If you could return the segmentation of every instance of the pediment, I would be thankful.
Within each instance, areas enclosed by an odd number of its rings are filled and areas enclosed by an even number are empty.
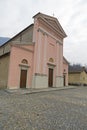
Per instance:
[[[57,18],[50,16],[40,13],[37,14],[33,17],[38,17],[36,18],[41,17],[42,18],[51,26],[57,31],[64,37],[66,37],[67,36],[62,27]]]
[[[58,25],[54,20],[45,18],[53,27],[57,29],[61,32],[62,32]]]
[[[66,34],[63,29],[58,20],[55,18],[51,19],[53,18],[49,19],[51,18],[44,18],[49,24],[59,32],[65,37],[66,37]]]

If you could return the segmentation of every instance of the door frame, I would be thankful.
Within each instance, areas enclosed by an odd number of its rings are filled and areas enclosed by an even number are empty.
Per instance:
[[[48,71],[48,87],[53,87],[54,75],[54,69],[53,68],[49,68]],[[49,76],[51,72],[51,75],[52,73],[51,77]],[[52,86],[50,86],[51,83]],[[51,78],[51,82],[50,80]]]
[[[21,74],[21,70],[27,70],[27,74],[26,83],[26,88],[24,89],[29,88],[28,84],[29,76],[29,66],[27,65],[23,65],[21,64],[19,65],[20,69],[19,82],[19,89],[20,87]]]
[[[21,69],[20,80],[20,88],[25,89],[27,85],[27,70]],[[22,81],[22,79],[23,79],[23,80]]]
[[[55,67],[56,65],[48,63],[48,88],[49,86],[49,69],[53,69],[53,86],[51,87],[55,87]]]

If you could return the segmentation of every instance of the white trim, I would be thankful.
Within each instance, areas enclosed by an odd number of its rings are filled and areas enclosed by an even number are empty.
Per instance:
[[[41,53],[41,32],[39,30],[38,34],[39,32],[38,44],[38,48],[37,51],[38,53],[37,60],[38,58],[37,62],[38,60],[37,66],[37,70],[39,73],[41,66],[40,65]]]
[[[58,77],[59,69],[59,45],[57,43],[57,48],[55,49],[57,49],[56,53],[57,51],[56,58],[57,65],[56,68],[56,74]]]
[[[18,44],[19,45],[15,44],[16,45],[12,44],[14,45],[10,45],[17,48],[22,49],[29,52],[33,53],[35,51],[33,51],[29,49],[25,48],[22,46]]]
[[[44,46],[44,55],[43,59],[44,57],[43,64],[43,73],[46,73],[46,62],[47,50],[47,35],[45,35],[45,39]]]

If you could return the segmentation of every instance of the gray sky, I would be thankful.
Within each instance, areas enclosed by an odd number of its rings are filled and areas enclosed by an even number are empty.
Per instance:
[[[0,36],[8,37],[12,37],[19,32],[32,23],[33,21],[32,17],[37,13],[40,12],[47,14],[52,16],[54,14],[56,18],[57,17],[59,21],[66,33],[68,37],[64,39],[64,55],[70,63],[80,63],[83,65],[87,65],[87,0],[0,0]]]

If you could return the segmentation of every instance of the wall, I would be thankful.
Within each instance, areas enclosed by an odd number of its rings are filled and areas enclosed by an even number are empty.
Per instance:
[[[9,68],[8,84],[8,88],[12,89],[16,88],[14,89],[19,88],[20,88],[20,76],[21,68],[23,67],[28,69],[27,72],[27,86],[26,86],[27,88],[31,87],[32,77],[32,71],[33,67],[32,69],[33,63],[33,53],[32,49],[31,51],[27,49],[22,47],[22,48],[19,46],[12,46],[11,49],[10,61]],[[27,66],[22,64],[23,63],[21,63],[23,59],[26,59],[28,61],[28,65]]]
[[[10,58],[9,54],[5,55],[4,54],[1,58],[0,56],[0,88],[6,88],[7,86],[8,74],[9,62],[9,58]]]
[[[35,20],[34,29],[33,40],[35,43],[34,61],[34,66],[33,75],[35,75],[33,80],[34,81],[39,82],[37,81],[42,81],[35,78],[35,76],[39,75],[38,78],[41,79],[40,74],[43,74],[47,76],[48,78],[48,70],[49,66],[48,66],[50,63],[50,66],[54,67],[53,83],[53,87],[63,86],[63,43],[62,38],[55,33],[57,32],[55,32],[50,28],[52,27],[47,27],[47,26],[44,22],[42,23],[36,19]],[[48,82],[49,81],[46,81],[46,87]],[[50,58],[54,60],[50,61]],[[56,76],[58,77],[60,78],[56,78]],[[46,78],[47,80],[49,79],[47,78]],[[58,82],[55,81],[58,80]],[[38,82],[38,84],[37,87],[39,84]],[[59,81],[60,79],[60,83]],[[33,84],[35,84],[34,82]]]
[[[15,37],[10,41],[4,45],[3,44],[0,48],[0,56],[5,54],[9,52],[10,52],[10,44],[15,44],[16,42],[16,45],[18,41],[18,44],[25,44],[23,43],[28,44],[34,44],[32,43],[33,31],[33,25],[29,27],[30,28],[24,29],[26,30],[22,32]]]
[[[0,47],[0,56],[1,56],[9,52],[10,52],[10,44],[10,43],[3,46]]]
[[[73,84],[71,83],[75,84],[79,84],[80,80],[80,72],[78,73],[69,73],[69,84]]]
[[[14,41],[18,42],[16,41],[23,42],[28,42],[26,43],[31,42],[32,42],[33,32],[33,25],[29,27],[29,28],[22,32],[12,40]]]
[[[80,75],[80,83],[83,85],[87,85],[87,73],[84,71],[82,71]]]

